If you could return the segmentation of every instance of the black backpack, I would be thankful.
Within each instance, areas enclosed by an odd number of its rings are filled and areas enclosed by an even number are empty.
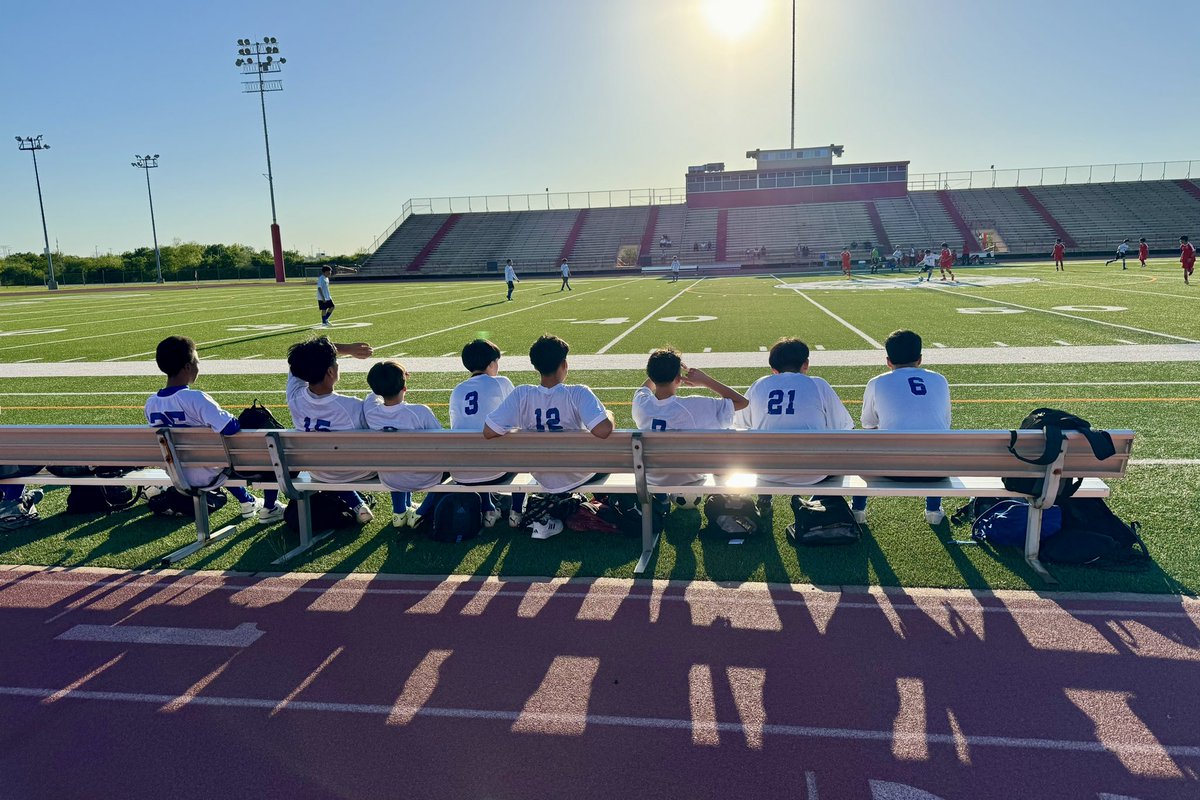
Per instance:
[[[251,406],[244,409],[238,416],[239,427],[243,430],[281,430],[283,427],[268,408],[260,404],[255,397]],[[273,481],[277,478],[273,471],[250,471],[235,473],[247,481]]]
[[[429,529],[429,537],[436,541],[458,543],[478,537],[483,529],[483,518],[481,501],[478,493],[446,493],[440,498],[433,514],[432,525]]]
[[[46,467],[47,471],[58,477],[71,478],[94,476],[104,478],[115,478],[122,477],[134,471],[134,467],[95,466],[57,465]]]
[[[1063,527],[1059,534],[1043,543],[1040,550],[1040,558],[1053,563],[1092,566],[1106,569],[1135,570],[1149,567],[1151,560],[1147,547],[1138,533],[1138,522],[1125,523],[1099,498],[1072,498],[1059,502],[1063,512]]]
[[[141,486],[134,488],[126,486],[99,486],[75,485],[70,488],[65,511],[69,514],[106,514],[124,510],[134,505],[144,492]]]
[[[809,499],[794,495],[791,499],[791,507],[796,521],[786,529],[788,538],[798,545],[813,546],[851,544],[858,542],[861,536],[861,528],[854,518],[851,508],[843,497],[835,495]]]
[[[172,487],[168,487],[161,492],[150,497],[147,502],[150,509],[154,514],[162,516],[195,518],[195,508],[193,497],[178,491]],[[221,508],[229,501],[225,492],[221,490],[205,492],[209,514],[213,513]]]
[[[704,504],[704,513],[708,523],[704,532],[728,539],[740,539],[758,533],[763,523],[763,518],[754,496],[744,495],[709,495]]]
[[[1008,447],[1009,452],[1022,462],[1045,467],[1054,462],[1061,452],[1064,440],[1063,431],[1072,430],[1081,432],[1088,441],[1095,456],[1101,461],[1116,454],[1110,433],[1093,430],[1089,422],[1075,415],[1060,410],[1045,408],[1036,408],[1021,423],[1021,430],[1044,430],[1046,438],[1044,451],[1040,457],[1029,459],[1016,452],[1017,432],[1012,430]],[[1002,479],[1006,489],[1036,497],[1043,492],[1044,478],[1010,478]],[[1078,489],[1080,482],[1063,480],[1060,484],[1056,501],[1072,496]]]
[[[357,523],[356,513],[338,494],[333,492],[315,492],[310,499],[310,507],[312,530],[316,532],[351,527]],[[287,503],[284,513],[284,520],[289,529],[298,533],[300,529],[299,522],[299,502]]]

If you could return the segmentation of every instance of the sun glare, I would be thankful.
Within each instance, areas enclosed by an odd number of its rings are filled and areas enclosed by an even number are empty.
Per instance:
[[[721,36],[730,40],[739,40],[752,31],[759,25],[766,11],[767,0],[701,0],[701,7],[703,15],[714,32]]]

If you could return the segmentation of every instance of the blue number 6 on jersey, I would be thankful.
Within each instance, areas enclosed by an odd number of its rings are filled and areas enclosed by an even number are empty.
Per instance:
[[[923,379],[919,377],[910,377],[908,380],[909,387],[913,395],[922,396],[927,394],[928,390],[924,383]]]

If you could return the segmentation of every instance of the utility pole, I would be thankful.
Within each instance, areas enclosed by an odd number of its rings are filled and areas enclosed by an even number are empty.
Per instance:
[[[791,124],[790,149],[795,149],[795,121],[796,69],[796,0],[792,0],[792,23],[791,27],[792,37],[791,83]]]

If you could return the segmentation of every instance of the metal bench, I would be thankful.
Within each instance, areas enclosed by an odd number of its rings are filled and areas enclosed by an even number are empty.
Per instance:
[[[183,479],[180,467],[230,467],[241,472],[274,472],[276,480],[253,483],[260,488],[277,488],[299,506],[300,546],[278,559],[285,562],[329,534],[312,530],[308,500],[319,490],[386,491],[377,479],[331,484],[313,479],[311,471],[475,471],[517,473],[513,482],[476,485],[441,484],[437,489],[446,492],[543,492],[529,472],[596,472],[608,477],[585,485],[582,490],[636,494],[643,507],[642,551],[635,571],[644,572],[657,544],[649,509],[653,493],[725,493],[894,496],[1024,496],[1004,489],[1002,478],[1044,478],[1044,494],[1032,499],[1025,545],[1025,559],[1047,582],[1055,582],[1038,560],[1042,507],[1056,495],[1061,480],[1082,479],[1077,497],[1107,497],[1108,481],[1125,475],[1134,434],[1127,430],[1111,431],[1117,454],[1103,462],[1096,459],[1083,435],[1068,431],[1061,456],[1045,468],[1021,462],[1008,452],[1010,431],[942,431],[932,432],[842,431],[782,433],[751,431],[671,432],[617,431],[603,441],[585,433],[514,434],[487,442],[477,433],[447,431],[388,433],[364,431],[345,432],[247,431],[225,438],[207,430],[90,426],[0,427],[0,463],[161,465],[164,472],[144,471],[117,479],[34,477],[1,481],[56,484],[89,483],[173,485],[185,492],[195,491]],[[702,486],[649,482],[646,471],[714,473]],[[207,532],[207,508],[197,498],[197,542],[184,549],[194,552],[228,531]],[[1017,450],[1030,457],[1041,455],[1046,441],[1042,431],[1018,431]],[[832,475],[819,484],[797,487],[771,483],[771,477],[803,473]],[[951,476],[937,481],[915,480],[928,475]],[[230,478],[228,485],[247,485],[243,479]]]

